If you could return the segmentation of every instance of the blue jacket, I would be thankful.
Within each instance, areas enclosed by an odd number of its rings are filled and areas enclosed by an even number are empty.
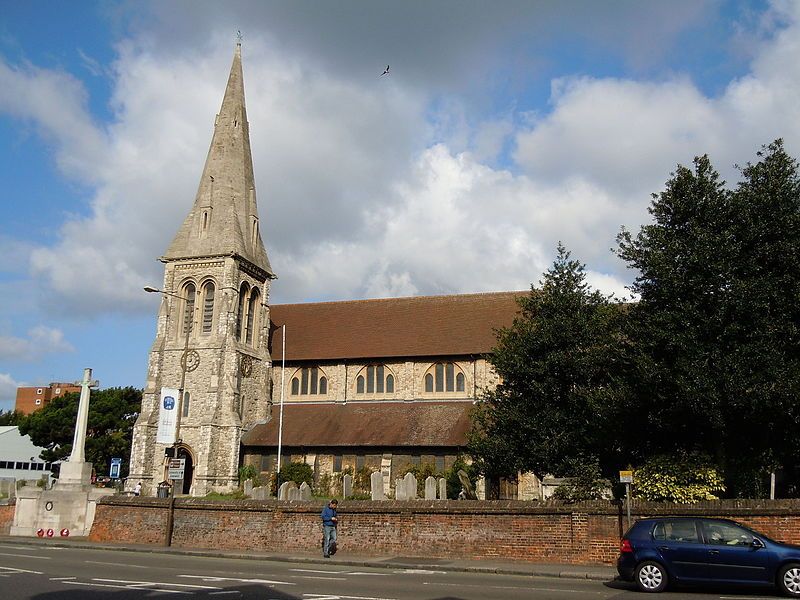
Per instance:
[[[323,509],[321,515],[323,525],[336,527],[337,523],[338,522],[332,519],[337,516],[336,510],[332,508],[327,504]]]

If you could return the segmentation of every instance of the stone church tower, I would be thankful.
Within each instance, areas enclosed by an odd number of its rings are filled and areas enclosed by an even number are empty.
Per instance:
[[[132,487],[141,480],[146,493],[154,494],[156,485],[166,478],[165,457],[175,453],[186,461],[184,479],[174,481],[175,492],[203,495],[211,491],[228,491],[237,485],[241,433],[268,416],[271,362],[268,347],[270,321],[268,305],[270,282],[274,278],[260,234],[241,62],[241,43],[237,47],[194,204],[161,261],[165,264],[162,301],[157,318],[157,332],[150,354],[141,412],[135,425],[128,485]],[[177,403],[177,442],[173,445],[156,442],[162,388],[183,388]]]

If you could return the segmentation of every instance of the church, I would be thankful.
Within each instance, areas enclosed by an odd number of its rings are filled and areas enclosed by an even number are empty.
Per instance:
[[[463,449],[470,424],[469,412],[483,389],[497,385],[497,378],[486,358],[495,343],[495,329],[511,325],[518,309],[517,300],[525,291],[277,305],[270,305],[270,287],[275,277],[261,237],[243,82],[241,47],[238,43],[194,204],[160,261],[164,264],[164,277],[161,292],[155,339],[150,351],[141,411],[135,425],[128,482],[131,487],[141,480],[145,494],[154,495],[158,483],[171,478],[175,493],[198,496],[235,489],[240,466],[252,465],[266,477],[276,471],[280,443],[282,465],[289,461],[310,464],[316,478],[367,469],[383,473],[384,491],[391,498],[393,481],[413,465],[431,465],[438,473],[450,468]],[[169,458],[181,459],[182,478],[169,477]],[[175,421],[168,440],[158,434],[166,414]]]

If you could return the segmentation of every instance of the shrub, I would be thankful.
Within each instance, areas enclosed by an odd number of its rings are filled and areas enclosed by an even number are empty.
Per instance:
[[[567,459],[564,468],[565,481],[554,490],[553,498],[570,503],[602,499],[610,488],[609,482],[602,478],[599,463],[596,458],[588,458],[577,457]]]
[[[457,499],[462,488],[462,485],[458,476],[458,471],[462,470],[466,472],[474,490],[478,474],[474,465],[466,463],[462,456],[458,456],[451,468],[445,471],[444,476],[447,482],[447,499]]]
[[[242,486],[245,481],[249,479],[253,481],[254,486],[261,486],[260,475],[258,471],[254,465],[248,464],[240,467],[238,471],[239,485]]]
[[[295,482],[298,486],[305,482],[310,486],[313,484],[313,470],[311,466],[307,464],[298,462],[292,462],[285,465],[280,469],[279,478],[281,483],[289,481]]]
[[[690,453],[682,452],[675,455],[660,455],[652,457],[642,466],[635,470],[632,491],[633,497],[650,501],[663,501],[689,504],[701,501],[718,499],[717,493],[725,490],[723,479],[708,456],[700,453]]]

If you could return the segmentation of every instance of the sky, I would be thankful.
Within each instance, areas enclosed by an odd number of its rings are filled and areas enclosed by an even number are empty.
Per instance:
[[[648,206],[677,166],[705,153],[731,186],[739,180],[738,166],[754,160],[761,146],[781,137],[791,155],[800,157],[800,3],[789,0],[541,1],[532,0],[278,1],[112,1],[0,0],[0,333],[0,409],[12,409],[17,386],[79,380],[88,366],[103,386],[143,386],[160,298],[141,289],[163,283],[161,257],[192,206],[240,30],[246,96],[262,234],[277,280],[272,283],[271,303],[301,302],[528,289],[553,262],[559,240],[585,265],[591,286],[624,299],[635,274],[612,253],[621,226],[635,231],[649,221]]]

